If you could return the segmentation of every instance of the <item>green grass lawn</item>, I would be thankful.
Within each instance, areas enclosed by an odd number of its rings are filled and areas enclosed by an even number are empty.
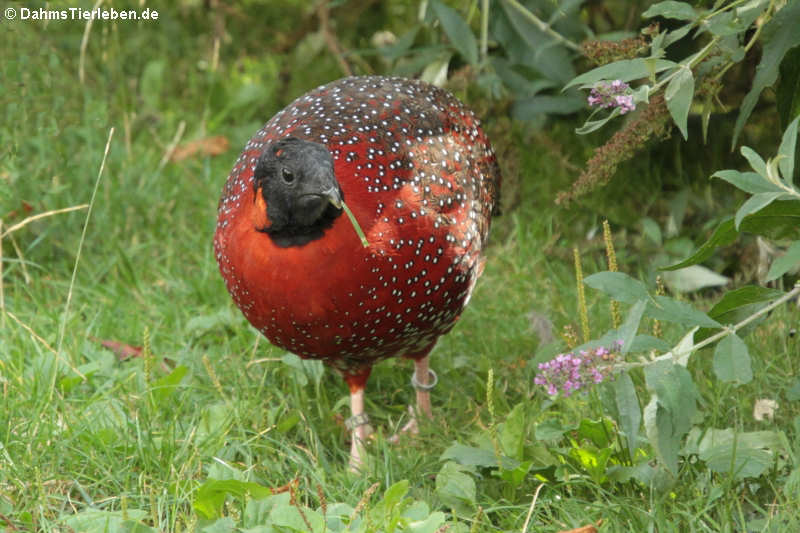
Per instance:
[[[590,140],[573,136],[574,123],[554,123],[537,136],[486,121],[501,146],[513,146],[506,193],[517,199],[495,223],[485,273],[462,320],[436,347],[431,361],[441,380],[433,395],[435,419],[422,425],[420,435],[393,446],[385,439],[406,421],[411,367],[407,361],[386,361],[375,368],[367,388],[367,407],[377,431],[366,472],[358,476],[347,472],[348,436],[342,421],[349,415],[348,390],[338,375],[271,347],[241,316],[224,288],[211,248],[219,192],[243,144],[260,125],[297,95],[342,73],[311,38],[281,56],[254,53],[255,35],[246,34],[241,52],[227,39],[215,57],[211,24],[202,12],[165,7],[157,25],[96,23],[81,54],[84,23],[1,22],[4,42],[0,64],[0,219],[5,230],[35,214],[91,203],[91,207],[38,219],[2,238],[2,309],[0,324],[0,522],[7,530],[189,531],[211,523],[197,506],[226,500],[212,532],[254,527],[252,499],[235,495],[248,482],[276,489],[296,479],[296,506],[334,509],[335,502],[355,507],[373,483],[380,484],[365,506],[375,529],[389,531],[380,514],[389,508],[384,490],[408,479],[407,507],[425,517],[441,510],[452,525],[448,531],[521,531],[530,512],[527,531],[558,531],[600,522],[599,531],[800,531],[800,476],[792,445],[754,479],[712,472],[687,454],[676,477],[660,471],[650,484],[615,478],[574,457],[591,448],[569,430],[551,441],[541,435],[554,424],[567,428],[606,417],[601,389],[554,402],[533,384],[537,364],[565,349],[559,334],[563,325],[579,326],[572,248],[581,247],[585,275],[606,269],[600,221],[611,218],[622,270],[647,280],[660,253],[680,260],[680,252],[659,248],[641,235],[640,216],[666,221],[676,181],[657,199],[646,191],[662,185],[662,161],[643,157],[581,207],[562,209],[552,202],[557,191],[567,188],[591,148]],[[754,381],[738,388],[713,379],[710,349],[699,353],[689,367],[699,390],[699,427],[783,431],[791,444],[800,430],[798,364],[797,307],[783,306],[745,337],[753,357]],[[442,455],[455,443],[506,454],[512,440],[532,467],[514,482],[482,463],[449,467]],[[172,146],[218,135],[229,139],[230,149],[214,157],[200,153],[176,163],[166,159]],[[587,290],[592,332],[598,335],[611,326],[606,296]],[[753,404],[759,398],[774,399],[779,404],[773,421],[754,421]],[[209,497],[210,480],[232,480],[227,500]],[[101,340],[144,348],[124,361]],[[530,313],[552,322],[554,342],[546,344]],[[302,9],[291,3],[286,12],[270,7],[264,15],[287,20]],[[674,345],[686,331],[665,325],[664,337]],[[706,309],[719,295],[705,293],[698,306]],[[111,128],[113,132],[103,174],[98,175]],[[647,184],[630,185],[643,172],[653,177]],[[633,376],[644,405],[644,379]],[[703,192],[689,209],[697,218]]]

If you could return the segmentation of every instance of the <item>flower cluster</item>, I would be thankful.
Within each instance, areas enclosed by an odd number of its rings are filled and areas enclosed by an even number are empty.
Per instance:
[[[538,365],[539,373],[534,379],[534,384],[543,386],[551,396],[561,392],[566,396],[595,384],[602,383],[611,373],[615,354],[604,346],[591,350],[582,350],[576,353],[570,353],[560,354],[550,361]],[[621,341],[616,341],[614,348],[621,346]]]
[[[620,80],[615,80],[611,82],[603,81],[598,82],[591,90],[588,100],[589,105],[593,107],[612,108],[620,108],[620,114],[624,114],[635,109],[635,105],[633,99],[630,86],[626,83]]]

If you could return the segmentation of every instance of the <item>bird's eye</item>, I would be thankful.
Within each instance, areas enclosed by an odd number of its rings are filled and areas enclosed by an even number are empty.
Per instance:
[[[285,183],[290,184],[294,181],[295,177],[293,173],[288,169],[283,167],[282,172],[282,178]]]

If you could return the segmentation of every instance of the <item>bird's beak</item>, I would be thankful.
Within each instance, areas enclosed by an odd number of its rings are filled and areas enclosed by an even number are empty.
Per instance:
[[[326,198],[332,205],[338,209],[342,209],[342,199],[340,191],[338,186],[334,185],[334,186],[323,192],[322,196]]]

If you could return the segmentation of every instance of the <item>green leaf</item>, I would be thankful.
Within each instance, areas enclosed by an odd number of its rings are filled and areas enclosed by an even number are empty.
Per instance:
[[[453,461],[448,461],[442,467],[436,477],[436,493],[442,503],[452,509],[458,514],[462,516],[472,516],[476,505],[476,486],[472,477],[462,471],[462,467]]]
[[[601,291],[607,294],[613,299],[621,302],[630,303],[634,303],[640,300],[649,300],[650,296],[644,284],[640,281],[633,278],[626,274],[619,272],[604,271],[585,277],[583,281],[587,286]]]
[[[797,31],[797,22],[800,18],[800,2],[790,2],[775,13],[772,19],[763,26],[761,40],[763,52],[750,90],[744,98],[740,107],[740,111],[735,124],[732,142],[732,149],[737,145],[739,135],[753,110],[762,91],[776,81],[780,64],[788,51],[796,46],[800,45],[800,31]]]
[[[791,269],[800,266],[800,241],[793,241],[784,254],[773,261],[771,265],[765,281],[771,281],[781,276]]]
[[[477,65],[478,61],[478,48],[476,39],[471,29],[457,11],[438,0],[431,0],[431,6],[440,22],[445,33],[453,46],[462,56],[466,60],[473,66]]]
[[[689,139],[687,126],[688,116],[694,93],[694,79],[690,68],[681,68],[680,72],[670,81],[665,91],[665,97],[668,109],[675,123],[678,127],[685,140]]]
[[[162,90],[165,70],[167,65],[164,59],[150,60],[145,66],[142,72],[139,85],[139,89],[142,100],[148,110],[155,110],[159,108],[160,98]]]
[[[710,177],[715,178],[719,178],[730,183],[740,189],[751,194],[755,194],[769,192],[777,192],[782,191],[779,187],[761,175],[755,172],[742,172],[735,170],[723,170],[715,173]]]
[[[656,245],[661,246],[663,242],[663,236],[660,227],[656,221],[648,217],[641,218],[642,229],[642,233]]]
[[[625,354],[630,351],[644,312],[647,306],[647,300],[638,300],[630,310],[624,322],[619,329],[619,339],[623,342],[620,353]]]
[[[656,295],[653,302],[650,302],[647,309],[647,313],[650,317],[669,322],[677,323],[687,326],[696,326],[717,328],[722,327],[718,322],[712,319],[705,313],[696,309],[688,303],[679,301],[669,297]]]
[[[445,450],[439,458],[443,461],[452,460],[464,466],[497,467],[497,457],[493,451],[481,448],[466,445],[455,442]]]
[[[800,201],[776,201],[754,214],[745,217],[742,221],[740,230],[765,236],[772,239],[795,239],[800,238]]]
[[[400,480],[385,490],[383,500],[383,504],[386,511],[390,510],[402,502],[409,490],[409,480]]]
[[[795,47],[786,54],[780,66],[780,75],[776,93],[777,111],[783,125],[789,122],[800,115],[800,47]],[[784,176],[785,179],[791,183],[793,181],[792,176]]]
[[[758,477],[774,464],[777,453],[783,449],[779,432],[761,431],[757,432],[737,433],[731,428],[721,430],[712,428],[705,433],[698,445],[698,456],[714,472],[731,475],[737,480]]]
[[[625,434],[630,458],[635,457],[635,453],[637,446],[638,434],[642,418],[641,410],[637,394],[632,380],[630,376],[627,372],[620,372],[614,381],[615,401],[619,417],[620,430]]]
[[[779,290],[752,285],[750,285],[726,292],[721,300],[710,309],[708,314],[713,318],[724,323],[730,323],[729,317],[731,313],[743,307],[758,303],[765,303],[781,297],[784,293]]]
[[[271,490],[255,483],[230,479],[226,480],[210,479],[199,486],[195,494],[193,507],[203,518],[212,520],[220,517],[226,499],[229,495],[243,501],[247,495],[256,498],[264,498],[271,495]]]
[[[693,292],[705,288],[723,286],[729,283],[730,279],[715,272],[701,265],[691,265],[684,268],[665,272],[663,276],[664,282],[671,291],[682,293]]]
[[[797,131],[800,120],[800,115],[790,123],[783,135],[781,143],[778,152],[779,159],[778,163],[781,175],[786,182],[793,183],[793,178],[795,159],[795,151],[797,143]]]
[[[586,104],[586,100],[581,95],[575,94],[563,94],[559,95],[536,95],[531,97],[518,99],[514,102],[513,109],[514,117],[523,120],[530,120],[541,114],[547,114],[564,115],[574,113],[584,108]]]
[[[737,230],[739,229],[742,219],[746,216],[757,212],[784,195],[784,192],[771,192],[769,193],[759,193],[752,196],[746,201],[742,205],[737,211],[734,220],[735,226]]]
[[[128,509],[124,511],[109,511],[93,509],[85,509],[62,520],[72,531],[95,531],[109,533],[153,533],[157,530],[144,525],[140,521],[149,517],[147,511],[136,509]]]
[[[173,394],[186,374],[188,370],[187,366],[179,365],[169,374],[158,379],[153,383],[151,391],[152,397],[156,405],[160,405]]]
[[[506,455],[519,461],[523,460],[523,449],[529,426],[527,418],[526,404],[521,402],[515,405],[499,428],[499,436],[500,446],[502,450]]]
[[[658,16],[666,18],[682,20],[696,20],[697,14],[691,5],[687,3],[670,0],[666,0],[650,6],[641,16],[645,18],[652,18]]]
[[[710,257],[717,248],[722,246],[726,246],[735,241],[738,234],[733,219],[729,218],[720,223],[706,242],[698,248],[696,252],[685,260],[667,267],[662,267],[662,270],[675,270],[703,262]]]
[[[542,441],[553,442],[561,439],[566,432],[576,429],[576,426],[572,425],[564,427],[561,422],[555,419],[548,419],[536,425],[534,434],[536,439]]]
[[[725,382],[737,382],[741,384],[749,383],[752,379],[753,375],[751,367],[751,359],[746,345],[734,332],[720,340],[715,348],[713,360],[713,369],[718,379]]]
[[[645,408],[643,417],[647,436],[657,455],[661,461],[673,474],[677,474],[678,464],[678,455],[682,438],[688,431],[696,410],[697,391],[689,373],[683,366],[674,363],[670,360],[656,361],[645,367],[645,378],[648,388],[652,394],[651,400]]]
[[[767,173],[766,163],[760,155],[752,149],[746,146],[742,146],[740,149],[741,154],[748,160],[752,169],[758,174],[766,179]]]
[[[580,75],[574,78],[566,84],[562,90],[578,85],[584,87],[588,87],[601,80],[621,80],[625,82],[642,78],[649,77],[652,72],[660,72],[667,69],[674,68],[677,64],[671,61],[659,59],[655,61],[654,65],[650,63],[644,58],[635,58],[637,59],[621,60],[598,67]]]
[[[582,126],[575,129],[575,133],[579,135],[584,135],[590,133],[599,129],[612,119],[620,115],[620,108],[615,108],[603,118],[594,120],[587,119]]]
[[[611,444],[614,433],[613,423],[608,419],[603,418],[598,420],[582,419],[579,424],[577,432],[578,437],[582,439],[586,439],[590,441],[599,448],[607,447]]]

